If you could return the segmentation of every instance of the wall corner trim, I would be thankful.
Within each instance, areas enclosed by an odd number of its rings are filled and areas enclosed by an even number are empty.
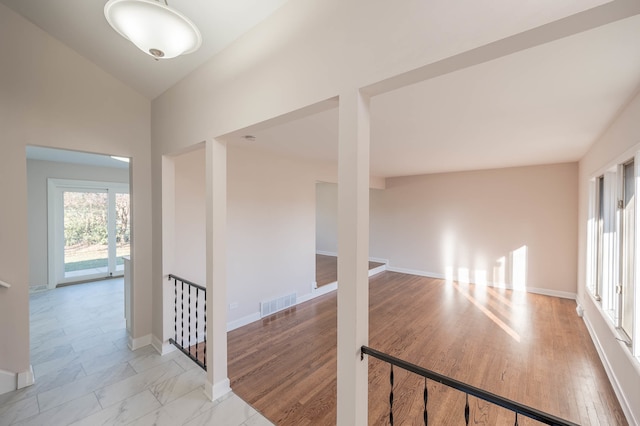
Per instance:
[[[16,373],[8,372],[10,371],[0,370],[0,395],[16,390],[17,378]]]
[[[156,351],[162,356],[173,352],[178,349],[168,341],[163,342],[158,338],[153,334],[151,344]]]
[[[588,313],[586,311],[582,317],[591,338],[611,384],[629,424],[633,424],[640,425],[640,419],[635,418],[625,394],[622,390],[616,375],[603,349],[602,344],[589,319]]]
[[[212,385],[209,381],[205,384],[204,393],[212,402],[226,395],[232,391],[230,384],[230,379],[226,378]]]
[[[134,351],[148,345],[152,344],[152,334],[147,334],[149,335],[145,335],[138,338],[133,338],[132,336],[128,336],[128,346],[130,350]]]
[[[17,389],[21,389],[34,384],[35,382],[35,378],[32,365],[30,365],[28,370],[21,372],[17,374]]]
[[[0,370],[0,395],[20,389],[33,385],[35,382],[35,377],[33,371],[33,367],[30,365],[28,370],[22,372],[16,373],[4,370]]]

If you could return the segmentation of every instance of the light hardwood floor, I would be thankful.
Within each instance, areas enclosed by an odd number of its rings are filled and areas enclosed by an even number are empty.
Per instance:
[[[582,320],[575,313],[575,302],[543,296],[458,284],[388,272],[370,279],[370,346],[433,370],[584,425],[627,425]],[[0,424],[54,425],[77,424],[194,425],[200,424],[243,425],[269,424],[234,394],[218,402],[207,402],[203,395],[204,373],[177,351],[161,357],[149,346],[132,352],[127,348],[122,317],[122,280],[113,281],[68,287],[31,296],[32,361],[37,380],[36,385],[0,396]],[[229,374],[234,392],[278,425],[335,425],[336,387],[336,297],[334,292],[229,333]],[[394,413],[397,424],[421,424],[423,380],[396,369]],[[372,358],[369,362],[369,425],[387,424],[390,367]],[[463,424],[464,397],[430,382],[430,425]],[[471,399],[473,424],[496,425],[513,423],[512,416]],[[532,424],[520,418],[520,425]]]
[[[626,421],[583,322],[575,313],[575,301],[538,295],[456,283],[389,272],[384,272],[370,279],[370,346],[432,370],[583,425],[626,425]],[[334,292],[229,333],[229,374],[234,391],[277,425],[334,425],[336,413],[336,296]],[[394,415],[397,424],[422,424],[423,379],[396,369]],[[369,359],[369,425],[387,424],[389,405],[389,366],[375,359]],[[429,382],[429,422],[436,425],[463,425],[464,396]],[[470,398],[472,424],[492,425],[513,424],[514,418],[503,410]],[[539,424],[520,418],[519,425]]]

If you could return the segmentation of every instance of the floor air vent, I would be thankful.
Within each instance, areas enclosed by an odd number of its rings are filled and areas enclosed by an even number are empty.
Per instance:
[[[287,308],[296,304],[297,297],[296,292],[279,298],[261,302],[261,317],[264,317]]]

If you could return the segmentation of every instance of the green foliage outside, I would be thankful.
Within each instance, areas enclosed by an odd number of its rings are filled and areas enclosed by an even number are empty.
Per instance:
[[[65,247],[71,247],[101,245],[108,245],[107,225],[108,217],[107,210],[108,197],[106,193],[82,192],[64,192],[64,213]],[[129,224],[129,199],[128,194],[116,194],[116,244],[128,244],[130,239]]]
[[[95,269],[96,268],[107,267],[108,263],[108,259],[104,258],[98,259],[92,259],[65,263],[65,272],[69,272],[81,270]],[[122,265],[125,261],[120,257],[116,257],[116,265]]]
[[[76,192],[66,191],[63,198],[64,206],[65,272],[84,270],[106,267],[108,263],[108,194],[93,192]],[[115,201],[115,211],[117,256],[116,261],[117,265],[123,264],[122,256],[129,254],[130,233],[129,228],[129,194],[116,194]]]

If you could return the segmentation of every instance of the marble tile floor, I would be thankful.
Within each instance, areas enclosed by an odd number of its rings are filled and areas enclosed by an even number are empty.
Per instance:
[[[83,277],[87,275],[99,274],[103,274],[103,276],[107,276],[108,267],[104,266],[104,267],[93,268],[74,271],[65,272],[65,278],[70,278]]]
[[[165,425],[170,426],[187,425],[252,426],[273,425],[266,419],[232,392],[215,401],[208,400],[202,391],[207,374],[178,350],[161,357],[151,345],[132,351],[128,348],[123,311],[123,279],[113,279],[30,294],[31,361],[36,379],[36,384],[20,390],[0,395],[0,426],[17,425],[44,425],[48,426],[69,425]]]

